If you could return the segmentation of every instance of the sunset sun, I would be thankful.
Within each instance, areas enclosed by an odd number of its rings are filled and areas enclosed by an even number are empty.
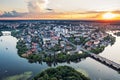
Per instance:
[[[108,13],[103,14],[102,17],[104,19],[115,19],[117,15],[113,13],[108,12]]]

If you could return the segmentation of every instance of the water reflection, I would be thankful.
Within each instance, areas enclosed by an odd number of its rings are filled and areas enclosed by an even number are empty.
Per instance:
[[[63,63],[65,64],[57,64],[60,65],[66,65],[74,67],[76,70],[81,71],[81,70],[85,72],[85,74],[89,76],[92,80],[120,80],[120,75],[118,74],[119,73],[110,68],[106,66],[101,63],[98,62],[93,59],[89,58],[86,58],[86,60],[84,60],[76,64],[76,63],[71,62],[71,64]]]
[[[90,58],[89,57],[85,59],[75,62],[57,63],[51,64],[49,63],[47,64],[43,62],[37,63],[33,63],[27,62],[29,61],[23,58],[20,58],[17,54],[16,44],[17,40],[17,39],[11,36],[2,36],[1,38],[0,36],[0,40],[3,40],[1,41],[0,42],[0,80],[3,78],[5,78],[9,76],[13,76],[17,74],[21,74],[25,72],[32,71],[33,75],[32,73],[33,76],[37,74],[45,69],[49,68],[49,66],[53,67],[55,66],[66,65],[71,66],[77,70],[79,71],[83,71],[83,73],[87,75],[93,80],[120,80],[120,76],[117,72],[110,68]],[[119,47],[120,42],[120,38],[118,36],[116,39],[116,43],[112,46],[108,46],[103,53],[99,54],[101,55],[110,58],[108,59],[113,59],[119,62],[119,60],[120,54],[118,53],[120,49]],[[5,49],[8,48],[7,50]]]
[[[33,72],[33,76],[36,75],[36,74],[44,69],[48,68],[48,66],[44,63],[41,65],[37,63],[36,65],[36,63],[32,64],[28,63],[28,61],[26,59],[22,58],[21,58],[17,55],[17,51],[16,46],[17,39],[11,36],[2,36],[1,38],[0,36],[0,40],[3,40],[1,41],[0,42],[0,80],[5,77],[10,76],[16,75],[17,74],[21,74],[28,71],[32,71]],[[5,49],[8,48],[8,50]]]

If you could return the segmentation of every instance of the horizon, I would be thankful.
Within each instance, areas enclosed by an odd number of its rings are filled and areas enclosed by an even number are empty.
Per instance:
[[[70,20],[74,19],[72,20],[120,20],[120,8],[119,10],[120,4],[119,6],[120,1],[118,0],[113,0],[109,1],[109,0],[104,1],[94,0],[76,0],[77,1],[71,0],[60,0],[62,1],[54,0],[21,0],[14,0],[8,1],[10,0],[3,0],[5,1],[0,1],[0,5],[1,9],[0,10],[0,20],[8,20],[6,19],[12,20],[17,19],[21,20],[23,19],[27,20],[34,19],[32,20],[41,19],[41,20],[48,19],[60,19],[64,20],[65,19]]]

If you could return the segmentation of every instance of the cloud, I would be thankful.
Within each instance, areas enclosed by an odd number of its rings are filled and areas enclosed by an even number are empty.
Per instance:
[[[15,10],[7,12],[7,11],[2,12],[4,11],[0,11],[0,17],[26,17],[27,15],[27,18],[30,14],[30,16],[33,15],[34,16],[35,15],[39,15],[44,13],[45,14],[53,11],[53,9],[47,8],[47,6],[49,2],[48,0],[27,0],[28,6],[27,4],[28,10],[30,12],[23,13],[15,11]]]
[[[48,0],[28,0],[28,7],[27,5],[29,13],[35,13],[46,12],[47,7],[48,3]]]
[[[21,17],[27,14],[28,13],[21,13],[14,10],[9,12],[4,11],[6,12],[1,12],[0,17]]]
[[[52,11],[53,11],[53,9],[48,8],[45,10]]]

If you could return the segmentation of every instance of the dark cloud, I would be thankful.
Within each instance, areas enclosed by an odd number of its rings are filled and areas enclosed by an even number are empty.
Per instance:
[[[53,9],[48,8],[45,10],[52,11],[53,11]]]
[[[0,17],[21,17],[27,14],[28,13],[21,13],[14,10],[15,11],[6,12],[6,11],[1,14]]]

